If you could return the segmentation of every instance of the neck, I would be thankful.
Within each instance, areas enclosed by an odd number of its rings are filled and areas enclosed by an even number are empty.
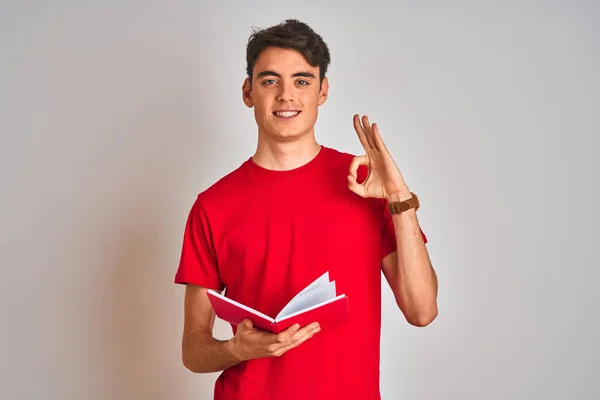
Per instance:
[[[298,168],[306,164],[316,157],[322,146],[316,142],[314,135],[307,135],[288,141],[276,141],[270,140],[264,136],[259,134],[257,149],[252,158],[255,163],[266,169],[283,171]]]

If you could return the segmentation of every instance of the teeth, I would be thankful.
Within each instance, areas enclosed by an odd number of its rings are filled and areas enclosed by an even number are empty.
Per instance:
[[[284,112],[276,112],[276,115],[282,117],[292,117],[298,114],[298,112],[291,111],[288,111]]]

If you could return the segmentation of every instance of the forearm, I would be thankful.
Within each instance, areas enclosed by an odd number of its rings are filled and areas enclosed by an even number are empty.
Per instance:
[[[427,325],[437,316],[437,278],[430,261],[421,232],[415,210],[411,209],[400,214],[394,214],[393,219],[397,248],[396,273],[393,278],[395,282],[392,285],[397,302],[399,306],[409,321],[415,325]]]
[[[231,341],[224,341],[215,339],[210,335],[204,332],[189,332],[183,340],[182,349],[183,364],[191,371],[197,373],[206,373],[222,371],[241,362],[241,360],[234,356],[231,349]]]

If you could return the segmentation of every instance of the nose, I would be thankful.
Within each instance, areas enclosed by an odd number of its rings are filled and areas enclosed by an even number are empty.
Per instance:
[[[293,83],[282,82],[279,87],[279,91],[277,95],[277,100],[281,102],[288,102],[293,100]]]

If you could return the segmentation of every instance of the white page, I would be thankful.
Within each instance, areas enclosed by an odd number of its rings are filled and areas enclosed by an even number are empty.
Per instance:
[[[302,291],[289,302],[284,309],[291,305],[296,303],[298,301],[303,301],[300,299],[306,296],[311,294],[314,290],[318,289],[322,290],[325,287],[333,286],[333,292],[335,297],[336,289],[336,285],[335,281],[331,281],[333,282],[329,282],[323,283],[317,286],[312,286],[312,285],[308,287]]]
[[[329,275],[328,271],[322,275],[295,295],[295,297],[287,303],[278,315],[279,316],[288,312],[287,310],[291,307],[293,307],[294,302],[295,302],[303,295],[314,289],[329,284]]]
[[[339,299],[344,298],[347,296],[344,294],[338,296],[310,307],[307,309],[287,315],[276,321],[279,322],[295,316],[303,312],[311,310],[320,307],[338,300]]]
[[[329,283],[329,275],[328,271],[322,275],[306,287],[291,300],[290,303],[296,298],[309,291],[317,287],[319,287],[325,285]]]
[[[279,313],[279,315],[283,314],[285,310],[289,307],[301,296],[309,292],[314,289],[329,284],[329,270],[322,275],[316,279],[309,285],[303,289],[291,300],[287,303]]]
[[[311,290],[302,292],[289,302],[277,316],[275,319],[277,320],[306,309],[329,300],[336,297],[336,289],[335,282],[327,282],[326,284],[311,288]]]

